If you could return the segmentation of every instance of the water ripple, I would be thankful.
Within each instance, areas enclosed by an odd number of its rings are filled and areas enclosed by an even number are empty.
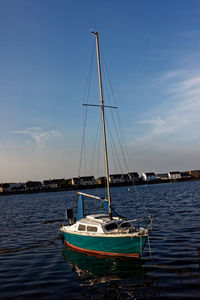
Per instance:
[[[199,221],[200,209],[200,182],[188,182],[186,183],[162,184],[157,185],[139,186],[138,191],[143,200],[145,205],[154,217],[154,226],[150,239],[151,255],[147,244],[142,260],[129,260],[98,258],[75,252],[70,250],[63,245],[59,232],[59,226],[65,217],[65,207],[74,207],[75,195],[73,191],[67,192],[4,196],[0,197],[0,222],[1,226],[0,243],[0,291],[1,299],[7,300],[40,299],[64,299],[68,298],[75,299],[200,299],[200,225]],[[141,211],[141,206],[137,202],[137,198],[133,188],[122,187],[112,189],[113,204],[119,213],[131,217]],[[100,196],[104,196],[104,189],[99,189],[92,191]]]

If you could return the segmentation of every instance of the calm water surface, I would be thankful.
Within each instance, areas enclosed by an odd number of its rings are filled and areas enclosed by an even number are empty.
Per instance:
[[[98,258],[74,252],[64,246],[59,232],[59,226],[65,218],[65,208],[74,206],[75,192],[71,191],[66,192],[0,196],[0,299],[100,299],[200,299],[200,181],[193,182],[141,186],[137,189],[146,206],[154,218],[154,227],[150,239],[151,257],[147,243],[142,260],[124,260],[108,258]],[[134,210],[134,207],[137,203],[134,188],[121,187],[112,189],[113,203],[118,212],[129,217],[133,217],[140,208],[138,204]],[[103,189],[89,192],[103,195]]]

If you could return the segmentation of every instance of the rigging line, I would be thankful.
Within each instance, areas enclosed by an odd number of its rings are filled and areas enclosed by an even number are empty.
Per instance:
[[[112,110],[111,109],[111,114],[113,121],[118,140],[122,154],[127,171],[127,172],[129,171],[125,155],[124,150],[125,148],[125,150],[129,166],[130,165],[130,159],[127,147],[125,141],[125,137],[118,110],[117,113],[116,111],[118,120],[120,135],[122,138],[120,139],[117,128],[116,124]],[[110,88],[112,95],[113,100],[115,105],[117,106],[117,104],[114,92],[107,65],[103,55],[102,53],[103,62],[108,80],[109,84],[110,84]],[[150,215],[148,210],[145,206],[143,201],[137,189],[133,180],[132,179],[132,184],[133,184],[135,191],[137,199],[138,198],[140,205],[144,207],[149,215]],[[103,69],[103,73],[105,78],[106,78],[104,70],[104,67]],[[108,99],[110,103],[110,99],[108,97]],[[106,83],[106,88],[107,86],[107,81]],[[122,144],[123,146],[124,144],[124,149],[123,148]],[[109,92],[107,92],[108,94],[109,96]],[[107,89],[108,91],[108,88]],[[111,103],[110,104],[111,106]],[[123,142],[124,140],[124,143]]]
[[[87,90],[87,92],[85,87],[84,95],[85,93],[84,100],[86,96],[86,102],[88,103],[89,99],[91,83],[92,73],[94,57],[95,43],[93,43],[92,55],[91,56],[90,65],[89,69],[86,84]],[[83,125],[82,140],[81,147],[80,158],[79,163],[78,176],[80,176],[81,170],[82,160],[84,147],[85,139],[85,133],[87,117],[87,111],[89,110],[85,109],[87,110],[83,110]],[[87,98],[86,95],[86,93],[87,94]]]
[[[111,109],[111,115],[113,122],[115,130],[117,137],[121,152],[123,158],[127,171],[128,171],[127,161],[126,160],[124,150],[123,151],[122,139],[120,139],[117,128],[113,112]],[[109,91],[107,86],[107,82],[105,82],[106,90],[108,96],[107,100],[108,99],[110,106],[111,104]],[[120,167],[121,171],[122,171],[121,165]],[[103,69],[103,73],[104,75],[104,71]]]
[[[120,137],[117,127],[113,111],[111,111],[111,115],[113,122],[115,130],[115,131],[117,138],[120,148],[121,152],[125,165],[127,172],[129,171],[128,164],[126,159],[125,152],[123,148],[123,142],[122,137]],[[117,115],[119,115],[118,113],[117,111]],[[125,146],[125,143],[124,144]]]
[[[100,162],[101,160],[101,165],[104,166],[104,168],[103,173],[105,174],[105,167],[104,161],[101,154],[102,153],[101,150],[103,147],[102,139],[100,138],[99,137],[98,146],[98,154],[97,171],[97,177],[98,179],[100,172],[99,174],[100,168]],[[104,182],[104,196],[105,194],[104,198],[107,199],[108,199],[107,189],[106,180]],[[99,136],[102,137],[102,132],[103,131],[99,130]],[[99,116],[101,120],[101,114],[99,111]],[[103,177],[105,178],[105,175]],[[102,173],[102,170],[101,171]]]
[[[113,121],[118,141],[121,151],[127,171],[128,171],[128,167],[124,152],[122,145],[122,141],[120,140],[116,125],[112,111],[111,110],[111,114]],[[116,105],[116,101],[112,86],[108,70],[107,69],[104,57],[101,50],[101,57],[103,58],[103,62],[105,66],[106,72],[107,70],[108,77],[110,84],[112,94],[113,98],[113,99]],[[144,204],[140,195],[139,194],[133,181],[132,181],[135,191],[139,204],[143,206],[148,213],[149,213],[148,210]],[[130,161],[129,158],[128,151],[125,145],[125,148],[127,155],[128,160]],[[117,112],[118,119],[120,126],[121,124],[119,116],[119,113]],[[121,136],[125,136],[121,126]],[[103,71],[104,73],[104,69],[103,67]],[[108,100],[110,101],[109,97]],[[105,75],[104,77],[106,77]],[[109,93],[108,94],[109,96]]]
[[[140,200],[138,202],[140,203],[141,207],[142,207],[147,211],[145,212],[149,215],[147,216],[150,216],[150,213],[148,209],[144,203],[144,202],[138,191],[138,189],[137,189],[134,181],[132,179],[131,181],[133,185],[134,189],[134,190],[138,200]]]
[[[116,156],[118,163],[119,167],[122,173],[122,168],[118,154],[116,149],[118,148],[116,147],[112,136],[112,135],[109,123],[107,120],[107,116],[106,118],[108,131],[109,137],[110,137],[111,145],[113,144],[114,145],[115,153],[115,154],[114,156],[114,152],[113,154],[113,158],[115,161],[115,157],[116,154]],[[117,168],[117,163],[116,165],[116,170]]]
[[[125,136],[118,111],[116,112],[117,114],[118,123],[119,125],[120,137],[118,132],[115,120],[112,109],[111,111],[111,115],[113,122],[115,130],[120,148],[125,165],[127,172],[129,172],[128,164],[131,165],[130,162],[130,158],[126,144],[125,140]],[[108,69],[106,62],[102,53],[101,54],[103,65],[103,70],[104,80],[107,76],[110,87],[110,88],[113,100],[115,105],[117,106],[117,104],[113,88]],[[133,180],[132,179],[132,183],[134,187],[136,196],[141,207],[144,207],[149,216],[150,214],[143,201],[137,189]],[[107,82],[105,79],[105,85],[107,90],[107,94],[110,96],[109,90],[107,86]],[[111,102],[109,96],[108,99],[109,103],[111,106]],[[126,155],[125,157],[125,153],[126,151]],[[128,163],[127,165],[127,161],[128,159]],[[143,216],[144,218],[145,220],[145,216]],[[126,158],[127,155],[127,160]],[[106,71],[106,75],[105,73]],[[124,148],[123,146],[124,144]],[[124,150],[125,148],[125,152]]]
[[[145,214],[144,207],[139,199],[138,198],[136,193],[136,199],[137,203],[135,204],[136,210],[136,214],[138,218],[139,214],[143,219],[144,225],[146,222],[147,216]],[[133,204],[134,202],[134,197],[133,199]],[[137,192],[137,191],[138,190],[134,191]]]
[[[102,67],[104,74],[104,78],[108,77],[106,78],[108,78],[108,82],[109,82],[112,95],[115,105],[116,107],[117,105],[117,104],[114,93],[112,86],[111,80],[109,74],[108,69],[105,58],[104,57],[102,52],[101,54],[103,66],[103,69]],[[105,76],[105,72],[106,73],[107,76]],[[105,71],[104,70],[105,67]]]
[[[114,146],[114,143],[111,132],[109,125],[109,123],[107,127],[108,127],[108,134],[110,142],[111,149],[112,153],[112,157],[114,162],[115,168],[115,173],[117,173],[117,166],[115,158],[114,149],[113,151],[114,147],[116,149]],[[120,165],[120,161],[118,158],[119,163]],[[116,153],[117,155],[117,152]]]
[[[90,89],[91,85],[91,81],[93,69],[94,59],[95,47],[95,43],[94,41],[93,46],[90,62],[89,69],[87,77],[86,86],[84,94],[84,98],[82,99],[86,100],[85,99],[87,100],[83,102],[89,103],[87,102],[89,102]]]
[[[83,149],[84,163],[84,174],[86,177],[87,173],[87,168],[86,165],[87,167],[86,160],[87,162],[86,151],[85,144],[84,142]]]
[[[109,74],[108,68],[106,62],[106,61],[103,56],[103,64],[105,67],[105,71],[107,76],[105,76],[105,78],[107,77],[108,79],[109,85],[110,83],[110,88],[112,96],[114,103],[115,106],[117,106],[117,103],[113,88],[112,86],[112,82]],[[119,122],[119,129],[124,142],[124,146],[126,153],[129,166],[130,164],[131,166],[130,162],[130,159],[128,151],[126,145],[125,140],[125,136],[122,125],[121,124],[119,113],[117,110],[118,124]],[[103,70],[104,72],[104,67]],[[123,142],[122,143],[123,145]]]
[[[101,146],[101,138],[99,138],[98,149],[98,153],[97,168],[97,179],[99,176],[99,172],[100,160],[100,156],[101,150],[100,152]],[[99,137],[101,134],[101,130],[99,130]],[[100,114],[99,115],[100,117]]]
[[[141,205],[138,200],[138,199],[135,200],[138,201],[134,204],[135,210],[135,215],[137,219],[139,219],[141,215],[141,208],[143,213],[143,210]],[[131,191],[131,190],[132,189],[128,188],[129,193],[129,197],[131,201],[131,195],[132,197]],[[143,214],[144,224],[145,222],[144,212]],[[133,203],[135,202],[133,201],[132,201]]]
[[[124,145],[125,151],[127,156],[128,164],[131,165],[130,162],[130,158],[129,154],[125,141],[125,137],[118,110],[117,113],[116,111],[118,120],[120,135],[124,138],[120,140],[113,114],[112,110],[111,109],[111,114],[113,121],[115,129],[120,147],[125,164],[127,170],[128,172],[128,167],[124,152],[122,145],[123,143]],[[106,78],[107,77],[110,85],[110,88],[112,96],[114,103],[115,106],[117,106],[116,98],[114,92],[107,65],[103,54],[101,50],[101,55],[103,64],[103,68],[104,79]],[[140,205],[145,209],[149,216],[150,216],[149,210],[147,208],[144,204],[144,203],[135,185],[135,183],[131,178],[131,181],[134,187],[136,196]],[[111,105],[109,96],[108,98],[109,104]],[[108,76],[105,76],[105,73],[106,72],[107,75]],[[107,88],[107,82],[104,80],[105,81]],[[104,73],[104,70],[105,68],[105,72]],[[109,92],[107,92],[108,94],[109,95]],[[124,140],[124,144],[123,142]]]
[[[119,135],[116,124],[113,114],[112,110],[111,113],[111,114],[115,130],[115,131],[119,145],[121,152],[124,162],[127,172],[129,171],[128,166],[125,155],[123,148],[122,142],[119,136]]]
[[[117,137],[118,142],[120,147],[121,153],[122,156],[124,161],[127,172],[129,171],[127,161],[125,156],[125,152],[123,148],[123,143],[122,138],[120,138],[117,127],[113,111],[111,109],[111,115],[113,122],[115,130]],[[111,105],[110,96],[109,90],[108,88],[107,83],[105,80],[106,92],[108,96],[108,98],[107,98],[110,105]],[[104,71],[103,69],[103,73],[105,77]],[[120,166],[121,170],[122,172],[122,169]]]
[[[81,147],[80,158],[79,163],[78,176],[80,176],[82,163],[82,159],[84,151],[85,139],[85,130],[86,126],[87,114],[88,109],[86,108],[87,109],[83,111],[83,125],[82,140]]]
[[[122,126],[118,110],[117,112],[117,115],[119,127],[120,133],[122,137],[122,141],[123,139],[122,143],[124,146],[125,151],[127,156],[128,164],[131,165],[130,160],[130,158],[126,143],[125,132],[124,134],[123,126]]]
[[[123,148],[123,139],[121,138],[120,137],[117,128],[116,123],[113,112],[111,110],[111,114],[112,118],[116,133],[117,137],[121,152],[127,171],[129,171],[127,160],[125,156],[125,152]],[[104,58],[103,62],[105,66],[105,71],[106,69],[107,76],[106,76],[105,72],[103,67],[103,72],[104,78],[108,77],[113,100],[114,100],[115,105],[117,104],[116,101],[112,86],[111,79],[110,81],[109,73],[106,66],[105,60]],[[108,100],[110,105],[111,105],[110,96],[109,90],[107,85],[107,81],[105,80],[106,91],[108,95]],[[117,111],[118,121],[119,119],[119,114]],[[127,151],[126,146],[125,146],[124,147],[128,155]],[[129,162],[129,154],[128,156],[127,154],[127,156]],[[122,131],[121,132],[121,136],[123,136]],[[125,141],[125,137],[124,140]],[[120,125],[120,122],[119,123]],[[120,127],[119,128],[120,130]],[[129,164],[130,166],[130,163]],[[125,143],[124,144],[125,145]]]
[[[100,125],[100,121],[101,121],[99,117],[98,123],[96,135],[96,137],[94,141],[93,151],[92,154],[91,159],[90,174],[92,174],[94,163],[95,156],[97,145],[97,141],[99,138]]]
[[[139,193],[138,189],[137,189],[134,181],[130,176],[130,181],[132,184],[136,197],[138,204],[140,208],[141,214],[143,214],[143,219],[145,224],[146,223],[147,225],[147,217],[148,215],[148,218],[151,218],[151,216],[150,212],[147,207],[144,203],[144,202],[140,194]],[[146,216],[145,213],[147,214]],[[137,210],[137,207],[136,208]]]

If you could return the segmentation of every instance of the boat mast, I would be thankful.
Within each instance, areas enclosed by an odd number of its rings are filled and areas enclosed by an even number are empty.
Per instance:
[[[109,174],[108,155],[107,149],[106,132],[105,125],[104,108],[103,91],[102,86],[101,69],[100,58],[99,45],[98,32],[93,32],[93,31],[91,32],[95,35],[96,43],[96,51],[97,55],[98,73],[99,82],[100,100],[101,113],[102,121],[102,127],[104,144],[104,148],[105,164],[106,173],[107,189],[107,193],[109,209],[109,216],[112,220],[111,200],[110,189],[109,178]]]

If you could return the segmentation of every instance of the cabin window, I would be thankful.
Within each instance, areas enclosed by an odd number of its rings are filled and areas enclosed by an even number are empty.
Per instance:
[[[125,222],[121,224],[120,227],[123,228],[131,227],[131,224],[129,222]]]
[[[91,226],[87,226],[87,231],[93,232],[97,232],[97,227]]]
[[[107,230],[108,231],[113,230],[118,228],[118,227],[117,223],[113,223],[115,222],[108,224],[105,226],[106,231]]]
[[[86,226],[81,224],[79,224],[78,229],[78,230],[83,231],[85,231]]]

